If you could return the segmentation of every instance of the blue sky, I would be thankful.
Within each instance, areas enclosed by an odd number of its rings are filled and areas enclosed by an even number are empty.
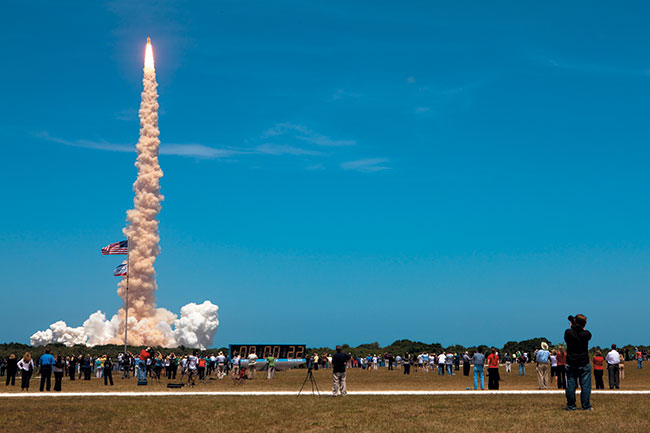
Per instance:
[[[541,336],[560,341],[568,314],[586,313],[596,344],[645,343],[650,274],[649,187],[650,7],[642,2],[619,7],[608,2],[554,2],[533,6],[519,2],[182,2],[41,2],[5,4],[0,35],[4,63],[0,71],[0,133],[3,210],[0,214],[0,267],[5,308],[0,318],[0,341],[27,341],[31,333],[61,319],[76,327],[98,308],[112,315],[121,305],[112,271],[119,260],[99,255],[99,247],[120,239],[126,211],[132,206],[135,154],[144,42],[152,36],[159,87],[163,208],[160,218],[161,252],[158,261],[158,305],[177,312],[183,304],[209,299],[221,307],[215,346],[239,342],[297,342],[312,345],[356,344],[405,338],[445,344],[493,344]]]

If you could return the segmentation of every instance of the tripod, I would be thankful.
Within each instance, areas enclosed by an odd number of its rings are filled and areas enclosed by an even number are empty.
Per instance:
[[[298,393],[297,397],[299,397],[304,387],[308,380],[311,382],[312,394],[312,395],[316,395],[320,396],[320,391],[313,375],[312,368],[308,368],[307,374],[305,379]]]

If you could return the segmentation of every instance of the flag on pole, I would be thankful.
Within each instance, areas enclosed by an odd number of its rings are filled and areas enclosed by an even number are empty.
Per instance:
[[[128,254],[128,240],[112,243],[106,246],[101,249],[101,255],[124,255]]]
[[[117,266],[114,271],[114,276],[123,276],[127,275],[128,270],[128,266],[127,263],[124,263]]]

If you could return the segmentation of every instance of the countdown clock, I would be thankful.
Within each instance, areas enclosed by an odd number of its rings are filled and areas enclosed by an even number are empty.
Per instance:
[[[256,369],[260,370],[266,368],[266,358],[270,356],[274,356],[276,369],[281,370],[296,367],[306,362],[306,344],[232,344],[228,346],[230,359],[237,353],[241,358],[241,365],[246,368],[248,365],[247,357],[252,353],[256,354],[258,358],[256,365]]]

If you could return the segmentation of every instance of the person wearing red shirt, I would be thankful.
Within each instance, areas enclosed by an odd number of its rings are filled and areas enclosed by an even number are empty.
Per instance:
[[[500,378],[499,373],[499,358],[495,348],[492,348],[489,356],[488,354],[488,373],[489,377],[488,384],[488,389],[493,390],[499,390],[499,382]]]
[[[204,380],[205,376],[206,366],[206,361],[205,357],[201,357],[199,358],[198,367],[198,372],[199,380]]]
[[[638,369],[642,369],[643,360],[643,356],[641,351],[637,348],[634,348],[636,349],[635,354],[635,358],[637,361],[637,367]]]
[[[557,383],[558,389],[566,389],[566,352],[564,346],[560,345],[556,355],[557,361],[557,368],[556,372],[557,376]]]
[[[142,350],[140,354],[137,362],[138,368],[138,376],[139,382],[146,384],[147,371],[146,370],[146,363],[147,359],[151,356],[150,352],[152,348],[148,347]]]
[[[603,375],[604,373],[604,359],[600,350],[597,350],[594,357],[592,361],[594,370],[594,377],[595,381],[596,389],[604,389]]]

